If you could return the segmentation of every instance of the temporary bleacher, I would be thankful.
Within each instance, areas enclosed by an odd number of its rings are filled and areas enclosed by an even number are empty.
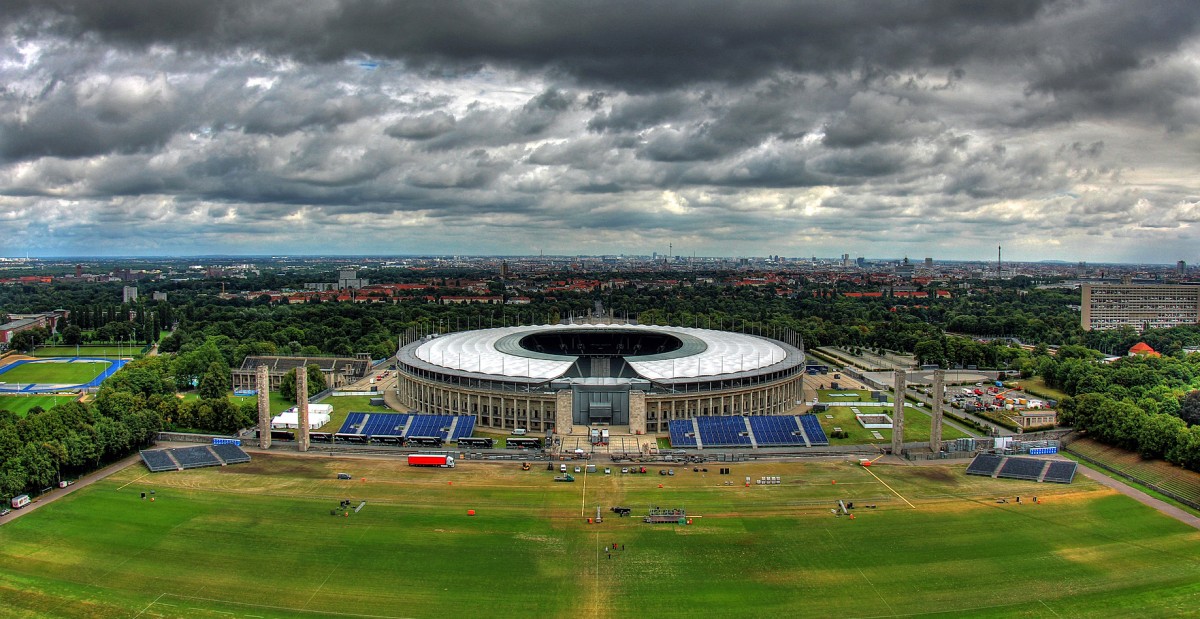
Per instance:
[[[1003,461],[1003,456],[992,454],[978,454],[968,466],[966,470],[966,474],[992,477],[995,473]]]
[[[473,433],[476,417],[467,415],[445,415],[350,412],[336,436],[339,441],[349,435],[396,437],[440,437],[447,441],[453,441]]]
[[[140,456],[150,472],[158,472],[173,471],[178,469],[178,465],[172,459],[166,450],[144,450],[139,452]]]
[[[828,445],[828,439],[815,415],[796,415],[713,416],[699,416],[695,418],[669,421],[668,428],[671,447],[679,448],[777,447]]]
[[[210,451],[208,446],[196,446],[198,447],[175,448],[171,449],[171,454],[179,463],[181,469],[188,469],[222,465],[219,459]]]
[[[702,416],[694,418],[700,437],[700,442],[706,447],[748,447],[753,444],[747,434],[744,418],[740,416]]]
[[[1040,482],[1071,483],[1076,472],[1077,464],[1073,462],[1014,456],[1006,456],[995,454],[978,454],[967,468],[966,474]]]
[[[812,414],[806,414],[798,416],[804,431],[812,445],[828,445],[829,441],[820,424],[816,416]]]
[[[1053,461],[1044,476],[1043,481],[1047,482],[1062,483],[1072,483],[1074,477],[1078,466],[1076,462],[1070,461]]]
[[[241,447],[233,444],[213,444],[210,449],[216,454],[216,456],[226,464],[233,464],[249,462],[251,458]]]
[[[668,428],[671,446],[677,448],[693,448],[697,447],[696,438],[693,429],[693,424],[691,419],[680,419],[668,421]]]
[[[1043,470],[1048,462],[1045,460],[1030,458],[1008,457],[1002,465],[997,475],[998,477],[1036,481],[1040,478]]]

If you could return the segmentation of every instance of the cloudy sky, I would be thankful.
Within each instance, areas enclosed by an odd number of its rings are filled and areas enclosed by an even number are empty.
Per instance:
[[[1200,263],[1200,4],[1193,1],[1008,0],[949,2],[545,0],[387,2],[376,0],[0,0],[0,255],[368,254],[646,254],[673,249],[683,255],[991,258],[1002,242],[1006,258]]]

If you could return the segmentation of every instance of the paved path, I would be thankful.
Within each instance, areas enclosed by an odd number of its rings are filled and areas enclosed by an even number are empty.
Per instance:
[[[1080,463],[1077,470],[1085,476],[1103,485],[1113,489],[1188,525],[1200,529],[1200,517],[1195,516],[1188,512],[1149,495],[1118,480],[1090,468]]]
[[[140,455],[136,453],[82,477],[73,484],[64,489],[55,488],[50,492],[39,497],[34,502],[22,509],[14,510],[8,515],[0,517],[0,525],[3,525],[36,510],[43,506],[53,502],[105,478],[125,468],[136,461],[140,460]]]

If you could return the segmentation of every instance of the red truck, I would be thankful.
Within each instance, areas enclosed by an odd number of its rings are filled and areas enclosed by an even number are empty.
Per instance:
[[[455,467],[454,457],[449,455],[427,454],[410,454],[408,457],[408,465],[413,466],[451,468]]]

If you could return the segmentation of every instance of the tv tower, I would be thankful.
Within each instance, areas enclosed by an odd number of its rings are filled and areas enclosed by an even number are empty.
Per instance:
[[[997,273],[998,279],[1002,278],[1002,265],[1001,254],[1002,246],[998,245]]]

